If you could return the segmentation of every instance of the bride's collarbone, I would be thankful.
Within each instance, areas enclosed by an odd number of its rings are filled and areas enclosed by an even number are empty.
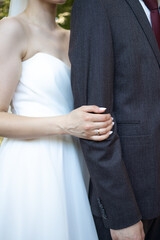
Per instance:
[[[52,36],[48,36],[43,33],[41,34],[32,33],[28,38],[29,38],[27,52],[26,50],[26,55],[24,56],[23,61],[24,61],[32,57],[38,53],[45,53],[49,55],[53,56],[70,65],[69,59],[68,57],[69,41],[69,37],[65,37],[61,39],[62,38],[57,38]]]

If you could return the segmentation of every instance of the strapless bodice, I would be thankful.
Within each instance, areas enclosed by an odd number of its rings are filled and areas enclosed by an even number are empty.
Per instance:
[[[43,53],[41,52],[36,54],[32,57],[22,63],[22,74],[18,85],[12,100],[12,112],[19,115],[38,117],[45,116],[53,116],[66,114],[73,109],[73,99],[70,80],[70,69],[64,62],[57,58],[49,54]]]

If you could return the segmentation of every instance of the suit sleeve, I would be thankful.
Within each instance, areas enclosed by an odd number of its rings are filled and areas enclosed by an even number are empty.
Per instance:
[[[75,108],[84,105],[97,105],[102,107],[106,107],[108,112],[114,116],[113,107],[114,66],[114,58],[112,37],[108,19],[106,14],[99,0],[75,0],[72,12],[70,49],[69,53],[72,66],[72,87],[73,91]],[[112,229],[121,229],[132,225],[138,222],[141,218],[141,214],[137,205],[133,190],[122,158],[120,141],[117,132],[115,123],[114,132],[110,138],[102,142],[98,142],[83,140],[81,138],[81,144],[90,174],[93,185],[96,191],[99,206],[103,208],[102,215],[105,226]]]

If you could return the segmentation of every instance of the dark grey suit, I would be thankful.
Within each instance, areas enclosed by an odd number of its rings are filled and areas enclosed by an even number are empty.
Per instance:
[[[81,140],[83,150],[90,173],[92,182],[91,193],[91,204],[94,215],[100,216],[100,212],[103,219],[104,223],[107,228],[120,229],[132,225],[142,219],[152,219],[160,215],[160,52],[155,37],[148,20],[138,0],[75,0],[72,15],[70,52],[70,58],[72,66],[72,85],[75,103],[75,108],[83,105],[94,104],[100,106],[107,107],[107,111],[113,115],[116,122],[113,135],[108,140],[101,142],[96,142]]]

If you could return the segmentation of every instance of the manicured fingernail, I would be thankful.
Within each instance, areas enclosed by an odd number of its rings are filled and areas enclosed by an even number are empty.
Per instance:
[[[115,123],[115,122],[112,122],[114,127]]]
[[[108,108],[103,107],[98,108],[102,111],[104,111]]]
[[[112,131],[110,131],[109,134],[110,135],[114,132]]]
[[[113,120],[114,120],[113,116],[112,119]]]

